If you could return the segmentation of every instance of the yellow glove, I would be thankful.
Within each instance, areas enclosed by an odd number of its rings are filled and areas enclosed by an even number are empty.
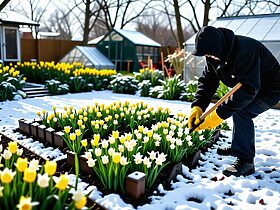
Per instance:
[[[196,106],[194,106],[191,111],[191,113],[188,119],[188,128],[194,127],[193,126],[193,122],[195,125],[199,124],[200,121],[199,118],[203,113],[202,109],[200,107]]]
[[[218,126],[223,120],[224,119],[220,118],[216,112],[216,110],[215,110],[207,116],[202,124],[199,125],[198,128],[195,129],[195,131],[198,131],[204,129],[212,129]]]

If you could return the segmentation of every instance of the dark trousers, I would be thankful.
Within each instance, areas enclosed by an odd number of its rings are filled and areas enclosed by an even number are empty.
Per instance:
[[[232,144],[231,146],[233,155],[239,158],[251,160],[255,157],[255,135],[254,124],[252,119],[256,117],[260,114],[264,112],[272,107],[279,101],[279,97],[271,98],[271,94],[270,96],[264,96],[255,98],[253,101],[244,108],[233,115],[233,129]]]

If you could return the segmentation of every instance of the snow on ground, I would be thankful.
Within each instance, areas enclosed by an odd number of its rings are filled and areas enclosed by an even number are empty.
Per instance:
[[[276,209],[280,210],[280,126],[279,122],[280,116],[280,110],[270,110],[260,115],[255,119],[256,131],[256,156],[255,161],[256,173],[247,177],[224,177],[221,172],[227,165],[232,163],[236,159],[233,157],[222,157],[216,154],[216,148],[219,146],[228,146],[230,142],[231,131],[224,133],[229,138],[222,138],[214,148],[209,150],[202,157],[203,161],[200,161],[201,166],[191,171],[187,167],[183,166],[183,175],[178,175],[176,182],[172,183],[172,190],[166,190],[160,185],[157,192],[152,196],[152,202],[137,208],[143,210],[150,209],[179,209],[221,209],[225,210],[232,209]],[[114,101],[129,101],[133,103],[139,101],[143,101],[151,106],[158,107],[169,107],[174,114],[178,112],[185,112],[188,114],[190,110],[190,103],[178,101],[168,101],[121,94],[114,94],[108,91],[95,91],[88,93],[72,94],[57,96],[28,99],[0,103],[0,131],[11,135],[18,136],[18,134],[12,134],[12,129],[18,127],[18,119],[22,118],[29,119],[33,119],[37,117],[36,112],[43,109],[50,110],[53,105],[62,110],[64,106],[73,106],[78,108],[83,106],[90,105],[96,102],[108,104]],[[102,197],[98,191],[92,185],[93,192],[90,197],[95,199],[101,204],[110,209],[134,209],[131,205],[124,203],[118,195],[112,194]],[[51,148],[44,148],[44,153],[40,150],[44,147],[37,142],[33,142],[28,137],[24,143],[47,156],[53,156],[53,158],[59,158],[63,157],[61,152],[57,149],[54,153]],[[84,189],[87,183],[81,183]],[[227,121],[231,124],[231,118]],[[157,195],[160,191],[161,195]]]

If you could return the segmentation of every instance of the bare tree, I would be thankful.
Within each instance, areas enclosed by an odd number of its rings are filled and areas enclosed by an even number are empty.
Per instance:
[[[159,43],[163,46],[170,46],[174,47],[178,44],[176,36],[174,37],[174,34],[170,27],[169,22],[166,22],[166,19],[164,14],[160,13],[156,13],[155,11],[150,11],[152,12],[145,12],[143,16],[142,17],[137,19],[136,24],[136,30],[144,34]],[[192,35],[189,33],[187,28],[185,28],[183,32],[184,33],[184,37],[188,38]]]
[[[45,31],[43,30],[56,32],[60,33],[59,38],[69,40],[71,40],[73,36],[73,25],[75,25],[75,19],[70,16],[70,12],[69,14],[67,11],[60,9],[56,9],[55,11],[51,13],[46,21],[44,21],[43,26],[40,30]]]
[[[153,0],[140,1],[142,0],[97,0],[102,11],[101,17],[100,21],[104,23],[109,31],[111,29],[116,27],[118,22],[121,25],[119,26],[121,29],[125,27],[128,23],[131,23],[141,16],[144,12],[150,8],[150,4]]]

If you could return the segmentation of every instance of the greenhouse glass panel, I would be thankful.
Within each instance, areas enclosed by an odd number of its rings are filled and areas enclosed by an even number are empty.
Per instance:
[[[280,16],[277,21],[273,26],[271,29],[264,38],[265,42],[266,40],[268,41],[279,40],[280,38],[279,36],[280,32]]]
[[[245,19],[237,19],[235,20],[230,22],[226,27],[227,28],[233,31],[239,30],[237,29],[242,26],[242,25],[245,21]]]
[[[272,27],[275,22],[277,21],[278,17],[262,17],[259,22],[257,22],[250,32],[249,31],[248,36],[254,38],[258,40],[263,40],[263,39],[267,33]]]
[[[248,35],[248,33],[255,25],[259,20],[259,18],[249,18],[251,19],[246,19],[246,21],[239,27],[237,31],[235,31],[235,34],[246,36]]]
[[[228,25],[233,21],[230,19],[226,19],[224,20],[218,20],[214,22],[212,26],[217,27],[222,27],[227,28],[227,24]]]

